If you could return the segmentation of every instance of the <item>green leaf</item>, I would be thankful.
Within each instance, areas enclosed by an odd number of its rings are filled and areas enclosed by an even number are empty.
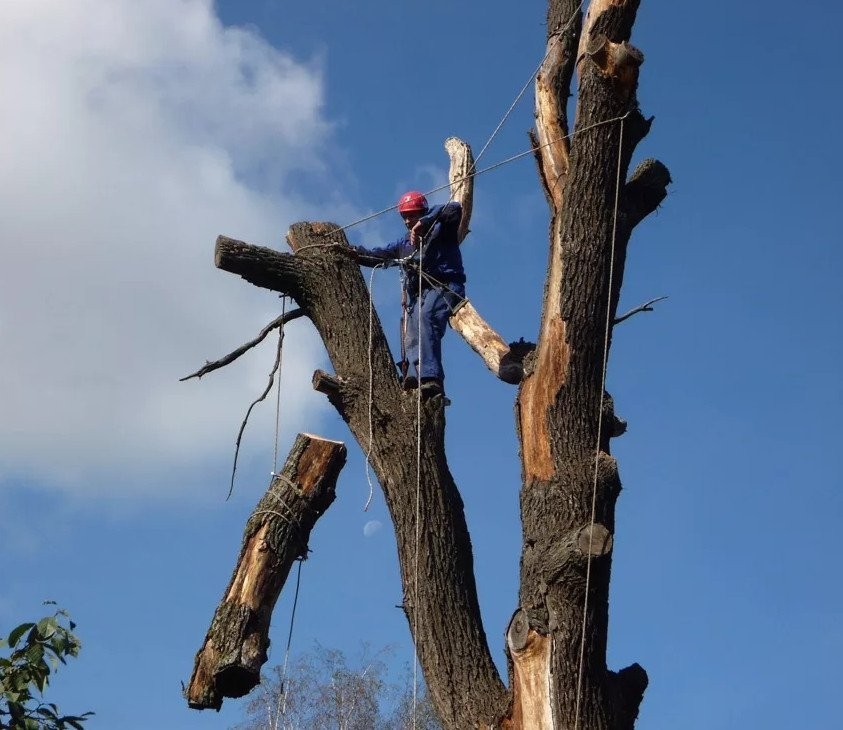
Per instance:
[[[17,627],[9,634],[8,641],[9,646],[13,648],[15,647],[20,639],[24,634],[36,625],[33,623],[23,623]]]
[[[38,631],[45,642],[46,641],[52,638],[56,634],[59,629],[57,621],[54,617],[45,617],[37,623]]]

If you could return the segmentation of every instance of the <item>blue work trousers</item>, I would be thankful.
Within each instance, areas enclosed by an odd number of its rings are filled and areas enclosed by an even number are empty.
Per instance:
[[[433,379],[444,380],[441,353],[441,341],[447,327],[448,320],[453,311],[464,298],[464,285],[451,283],[446,291],[435,288],[425,288],[421,294],[421,303],[419,307],[418,291],[408,293],[408,308],[405,346],[407,360],[414,369],[419,379]],[[421,331],[419,331],[419,311],[421,315]],[[419,365],[419,355],[422,361]]]

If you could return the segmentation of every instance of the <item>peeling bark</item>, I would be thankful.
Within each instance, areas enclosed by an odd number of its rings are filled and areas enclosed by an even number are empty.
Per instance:
[[[451,200],[459,202],[462,208],[462,216],[456,237],[461,244],[469,232],[470,221],[473,210],[473,195],[475,163],[471,147],[462,140],[456,137],[449,137],[445,142],[445,149],[449,156],[450,161],[449,172],[449,179],[451,194]]]
[[[511,350],[501,336],[484,320],[470,301],[465,300],[448,321],[451,326],[483,360],[487,367],[495,376],[508,383],[515,384],[520,383],[523,373],[523,353]],[[446,139],[445,147],[450,159],[449,179],[451,191],[451,199],[460,203],[463,211],[458,233],[458,239],[461,244],[469,230],[470,220],[473,207],[474,167],[474,159],[470,146],[456,137]]]
[[[237,565],[202,646],[196,657],[193,673],[185,694],[191,708],[220,710],[224,697],[242,697],[260,681],[260,669],[267,659],[271,614],[294,560],[306,558],[308,540],[315,522],[333,502],[337,477],[345,462],[346,450],[344,444],[299,433],[280,475],[275,478],[247,522]]]
[[[434,707],[445,728],[465,728],[495,725],[506,710],[507,694],[492,660],[481,621],[473,569],[473,556],[461,500],[444,455],[444,400],[440,395],[422,403],[422,450],[417,473],[416,448],[416,395],[400,389],[395,366],[377,314],[373,311],[372,348],[368,348],[369,310],[367,287],[357,264],[344,253],[345,237],[333,224],[304,223],[291,226],[287,239],[295,255],[285,254],[223,238],[218,239],[215,259],[219,266],[260,286],[291,295],[314,324],[324,343],[336,374],[315,374],[314,385],[327,395],[364,450],[369,451],[369,438],[372,434],[370,461],[382,487],[395,528],[404,594],[404,607]],[[417,543],[416,518],[420,520]]]
[[[549,670],[554,679],[551,706],[556,727],[578,727],[596,730],[626,730],[632,726],[643,691],[641,668],[635,675],[640,693],[620,689],[619,676],[606,667],[609,583],[613,542],[615,503],[621,487],[616,463],[609,452],[609,439],[623,432],[626,424],[615,418],[610,398],[602,404],[604,345],[611,332],[623,277],[628,239],[639,212],[658,204],[670,175],[651,165],[635,184],[623,185],[634,148],[650,127],[637,110],[635,94],[643,55],[628,43],[638,1],[596,0],[588,9],[577,55],[580,78],[576,121],[568,161],[563,207],[552,221],[551,250],[541,330],[537,353],[527,368],[517,402],[524,482],[521,494],[523,541],[519,603],[531,631],[552,637]],[[618,211],[614,204],[619,169]],[[614,279],[609,283],[610,265],[614,267]]]
[[[513,617],[507,632],[507,644],[512,667],[511,676],[512,708],[510,716],[506,718],[502,724],[504,730],[528,729],[533,730],[553,730],[554,726],[552,708],[552,681],[550,665],[551,653],[551,637],[539,633],[531,628],[528,613],[519,610]]]
[[[523,539],[518,605],[506,635],[511,687],[506,690],[492,661],[480,615],[473,572],[473,556],[460,496],[449,470],[444,450],[444,400],[436,396],[422,404],[420,425],[416,421],[415,393],[400,390],[394,363],[375,312],[370,350],[368,293],[358,267],[343,251],[345,236],[332,223],[296,223],[288,234],[292,256],[223,237],[218,238],[215,263],[257,285],[292,296],[322,337],[335,372],[315,372],[312,387],[325,394],[367,453],[383,490],[395,529],[406,613],[433,704],[444,729],[451,730],[480,727],[632,730],[647,683],[647,674],[637,663],[616,673],[606,667],[609,583],[614,547],[615,505],[622,486],[609,441],[626,430],[603,386],[603,365],[616,317],[630,234],[663,201],[671,178],[665,166],[654,160],[643,161],[627,182],[631,158],[652,124],[638,110],[636,91],[643,55],[629,43],[639,0],[592,0],[584,20],[576,0],[549,0],[547,55],[536,82],[536,129],[533,140],[542,183],[551,206],[549,258],[537,349],[524,342],[507,345],[467,304],[451,318],[493,372],[504,378],[506,358],[516,359],[523,370],[515,409],[524,478],[520,494]],[[454,196],[466,209],[461,236],[467,233],[473,197],[471,149],[456,139],[447,142]],[[569,141],[567,101],[575,68],[580,76],[573,136]],[[420,460],[416,462],[416,429],[422,434]]]

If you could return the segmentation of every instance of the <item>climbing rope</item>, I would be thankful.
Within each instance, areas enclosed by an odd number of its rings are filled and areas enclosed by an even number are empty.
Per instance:
[[[416,409],[417,427],[416,461],[416,472],[415,537],[414,582],[413,598],[414,618],[413,638],[418,637],[418,619],[420,611],[418,597],[418,571],[420,536],[420,503],[421,481],[421,458],[422,426],[421,422],[422,378],[421,374],[423,353],[422,332],[422,322],[423,270],[422,259],[424,239],[424,235],[419,242],[419,267],[417,301],[416,305],[418,348],[417,371],[418,381]],[[414,651],[413,711],[413,726],[415,730],[417,721],[418,660],[417,651]]]
[[[495,170],[530,155],[534,155],[536,151],[540,150],[564,140],[572,138],[587,131],[625,119],[629,116],[630,112],[626,114],[597,122],[539,145],[532,146],[528,149],[513,155],[481,169],[476,170],[454,180],[453,185]],[[397,209],[397,204],[395,204],[322,234],[326,236],[333,235],[374,219]],[[295,253],[311,248],[345,247],[344,243],[337,242],[309,244],[299,247]],[[453,183],[449,182],[433,188],[423,193],[426,197],[451,187]]]
[[[280,689],[283,699],[281,713],[281,719],[286,716],[287,695],[286,686],[288,663],[293,633],[294,624],[300,587],[302,565],[304,557],[298,559],[298,565],[296,585],[289,629],[281,678]]]
[[[375,274],[378,268],[382,268],[384,264],[378,264],[372,268],[369,285],[368,346],[368,388],[368,445],[365,455],[365,472],[369,489],[367,500],[364,507],[364,512],[368,510],[373,498],[374,486],[371,476],[370,465],[370,459],[373,448],[373,389],[374,384],[373,359],[373,320],[374,316],[373,293]]]
[[[598,416],[597,441],[596,446],[589,532],[589,547],[587,557],[585,592],[583,613],[575,710],[575,719],[574,730],[579,730],[582,688],[585,658],[585,643],[591,574],[593,535],[596,518],[596,507],[603,414],[608,354],[609,337],[611,325],[611,303],[614,275],[615,250],[622,164],[624,121],[621,117],[619,129],[619,143],[614,204],[608,286],[600,394]]]
[[[281,372],[283,351],[284,327],[282,323],[279,329],[278,367],[277,371],[278,379],[276,395],[275,429],[273,459],[273,468],[271,474],[274,477],[278,471],[278,455],[280,424],[281,384]],[[282,294],[282,321],[286,314],[287,296]]]
[[[543,65],[549,56],[555,44],[565,33],[580,11],[583,5],[585,0],[582,0],[563,27],[560,28],[554,32],[552,42],[548,44],[547,49],[545,54],[532,74],[527,80],[507,111],[475,159],[475,165],[480,159],[519,102],[526,91],[537,76]]]

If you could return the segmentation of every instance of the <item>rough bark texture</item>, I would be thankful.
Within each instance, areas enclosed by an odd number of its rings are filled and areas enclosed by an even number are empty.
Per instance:
[[[523,537],[518,605],[506,635],[511,690],[506,690],[493,664],[477,604],[472,551],[461,500],[444,458],[444,398],[435,397],[421,404],[421,444],[417,471],[416,393],[400,390],[395,367],[375,312],[370,323],[368,292],[356,264],[335,242],[346,243],[333,223],[294,224],[287,237],[295,254],[285,254],[221,237],[217,240],[216,265],[260,286],[288,294],[314,323],[328,351],[335,373],[316,372],[312,385],[327,396],[371,459],[395,526],[407,617],[433,703],[446,730],[480,727],[632,730],[647,682],[646,672],[636,664],[616,673],[606,667],[609,581],[620,480],[608,441],[623,432],[625,424],[615,416],[613,400],[603,391],[603,370],[623,277],[631,230],[663,201],[670,176],[663,164],[647,159],[626,182],[631,156],[651,124],[638,110],[636,91],[642,54],[629,44],[639,0],[593,0],[584,20],[577,0],[549,0],[547,54],[536,82],[535,156],[551,211],[549,257],[538,348],[526,360],[515,409],[521,446],[523,484],[520,497]],[[569,140],[567,100],[575,68],[579,75],[576,121]],[[451,170],[460,180],[457,196],[472,195],[465,156]],[[488,345],[499,374],[504,351],[499,337]],[[533,348],[517,343],[509,348],[523,355]],[[466,150],[452,142],[449,154],[464,155]]]
[[[473,570],[473,556],[461,499],[448,468],[444,452],[444,400],[440,395],[421,404],[421,454],[417,473],[417,402],[415,392],[401,391],[394,363],[376,312],[372,312],[372,349],[368,350],[370,318],[368,294],[360,269],[342,248],[325,244],[345,240],[333,224],[295,224],[288,233],[288,241],[295,254],[284,254],[220,237],[217,242],[216,265],[260,286],[292,295],[315,325],[323,340],[336,374],[317,373],[313,381],[319,391],[325,392],[369,457],[382,488],[395,527],[404,593],[404,607],[433,704],[446,728],[466,728],[495,725],[506,710],[507,694],[492,660],[481,621]]]
[[[299,433],[280,475],[274,477],[267,492],[257,505],[246,525],[239,559],[229,584],[217,609],[202,647],[197,654],[191,679],[185,693],[190,707],[197,709],[220,709],[224,697],[240,697],[249,692],[260,680],[260,671],[267,658],[268,636],[272,611],[294,561],[306,557],[308,540],[314,524],[334,500],[337,477],[345,462],[346,450],[344,444]]]
[[[609,400],[600,409],[607,322],[614,319],[624,268],[627,244],[633,227],[662,200],[669,175],[660,163],[652,163],[627,185],[623,184],[634,148],[650,127],[638,111],[635,93],[642,54],[627,44],[638,5],[636,0],[601,0],[591,3],[578,46],[579,86],[577,116],[562,192],[549,189],[554,211],[543,323],[536,356],[526,370],[517,405],[524,480],[521,496],[523,539],[519,609],[531,632],[552,639],[548,664],[523,670],[519,653],[510,648],[516,697],[527,673],[531,685],[540,684],[535,673],[548,672],[553,679],[551,705],[555,727],[577,727],[598,730],[625,730],[633,726],[647,678],[640,666],[615,674],[606,667],[609,583],[616,500],[621,488],[617,467],[609,451],[609,438],[620,432]],[[571,78],[569,62],[555,65],[556,78],[544,82],[555,89],[559,118]],[[551,18],[564,18],[574,11],[576,2],[551,2]],[[621,184],[617,219],[614,204],[619,169]],[[583,616],[588,568],[588,614]],[[543,162],[545,184],[552,163]],[[593,498],[595,524],[591,528]],[[611,289],[609,270],[614,269]]]

